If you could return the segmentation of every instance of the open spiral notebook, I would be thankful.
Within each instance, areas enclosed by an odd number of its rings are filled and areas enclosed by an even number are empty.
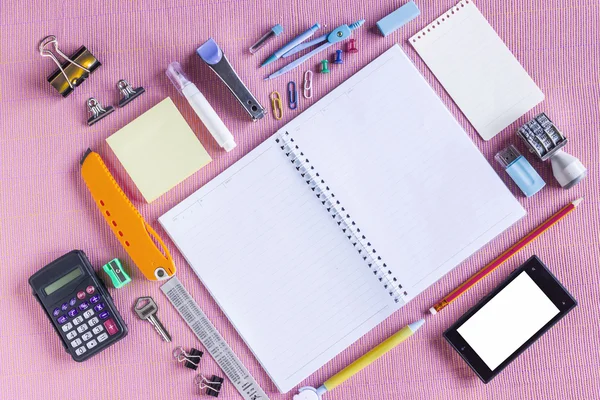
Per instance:
[[[199,190],[161,217],[159,221],[281,392],[288,391],[523,216],[525,212],[399,46],[395,45]]]

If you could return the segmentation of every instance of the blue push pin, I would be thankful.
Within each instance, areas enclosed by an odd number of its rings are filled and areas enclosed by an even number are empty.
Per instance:
[[[335,64],[343,64],[342,54],[342,50],[336,50],[335,59],[333,62]]]

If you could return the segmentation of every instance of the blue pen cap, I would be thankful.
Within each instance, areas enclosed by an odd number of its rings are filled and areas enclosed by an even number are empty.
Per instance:
[[[283,34],[283,28],[280,24],[276,24],[271,30],[275,35],[275,36],[279,36],[282,32]]]
[[[527,197],[531,197],[538,192],[545,186],[545,182],[526,159],[513,145],[509,145],[508,147],[502,150],[495,155],[495,159],[503,166],[508,174]]]

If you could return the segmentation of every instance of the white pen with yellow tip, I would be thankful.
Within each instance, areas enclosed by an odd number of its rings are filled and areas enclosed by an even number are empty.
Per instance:
[[[294,395],[293,400],[320,400],[323,394],[334,389],[374,362],[385,354],[410,337],[426,322],[423,318],[403,328],[380,344],[372,349],[367,353],[330,378],[319,388],[309,387],[300,388],[298,394]]]

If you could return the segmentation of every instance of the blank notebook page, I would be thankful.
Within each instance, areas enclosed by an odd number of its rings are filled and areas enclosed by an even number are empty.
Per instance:
[[[295,139],[300,148],[308,157],[380,256],[399,281],[410,300],[526,214],[524,210],[399,46],[395,45],[366,68],[355,75],[321,101],[285,127]]]
[[[408,40],[418,53],[484,140],[489,140],[544,99],[544,95],[471,0],[463,0]],[[515,38],[520,41],[527,38]]]
[[[286,392],[393,313],[397,309],[525,214],[521,207],[397,44],[300,115],[230,168],[160,218],[160,222],[282,393]],[[382,257],[396,288],[385,287],[346,236],[276,141],[289,134],[349,215],[357,223],[369,247]],[[403,301],[394,303],[390,290],[406,291]]]
[[[282,151],[273,136],[212,181],[160,218],[160,222],[279,389],[286,392],[395,311],[398,307],[367,268],[364,262]]]

